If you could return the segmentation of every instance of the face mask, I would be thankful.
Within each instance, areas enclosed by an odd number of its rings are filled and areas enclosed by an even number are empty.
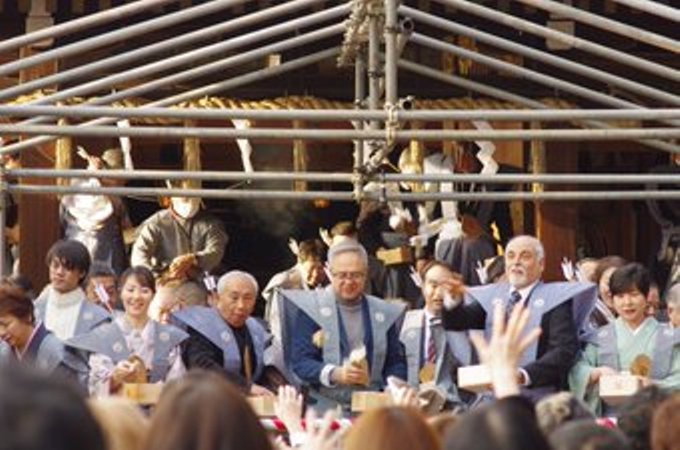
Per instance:
[[[171,197],[171,202],[173,211],[181,218],[188,219],[194,217],[199,210],[200,206],[200,198]]]

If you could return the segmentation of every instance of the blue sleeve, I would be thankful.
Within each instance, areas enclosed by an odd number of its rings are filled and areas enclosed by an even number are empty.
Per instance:
[[[322,349],[318,348],[313,344],[312,337],[321,327],[302,311],[298,311],[294,328],[295,332],[292,337],[292,345],[291,362],[294,373],[305,382],[314,385],[319,385],[319,378],[322,370],[325,365],[323,361]]]
[[[399,321],[389,328],[387,335],[388,343],[387,353],[385,363],[383,370],[383,382],[386,383],[387,377],[394,376],[407,381],[407,366],[404,347],[399,338],[399,334],[401,326],[401,321]]]

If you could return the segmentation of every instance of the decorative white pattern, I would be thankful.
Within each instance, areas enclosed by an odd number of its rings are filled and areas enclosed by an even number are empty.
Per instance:
[[[164,332],[159,333],[159,339],[163,342],[168,342],[170,338],[170,336],[168,332],[162,331]]]
[[[330,317],[332,314],[332,309],[329,307],[322,307],[320,310],[320,314],[324,317]]]
[[[230,336],[229,332],[225,330],[220,335],[220,337],[225,343],[230,341]]]
[[[376,321],[380,323],[384,322],[385,320],[385,316],[384,314],[380,312],[376,312],[374,316]]]
[[[123,350],[123,344],[120,342],[115,342],[112,347],[113,351],[116,353],[121,353]]]
[[[545,304],[545,300],[543,298],[539,298],[534,301],[534,307],[538,308],[542,308]]]

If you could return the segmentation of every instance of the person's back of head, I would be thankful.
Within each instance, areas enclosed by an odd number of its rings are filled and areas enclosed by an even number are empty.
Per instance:
[[[621,405],[617,423],[622,432],[627,436],[631,444],[633,450],[650,450],[650,435],[652,418],[659,405],[670,397],[670,393],[656,386],[650,386],[641,390]]]
[[[652,422],[651,437],[651,444],[652,450],[680,450],[680,393],[674,393],[671,398],[664,401],[655,411]]]
[[[222,377],[216,373],[201,371],[191,371],[182,379],[168,385],[162,395],[152,417],[150,429],[145,450],[271,450],[271,445],[264,429],[244,397]]]
[[[101,430],[76,387],[63,380],[36,372],[26,367],[9,366],[0,368],[0,450],[104,450],[105,444]]]
[[[578,399],[570,392],[561,392],[545,397],[536,404],[536,412],[538,423],[546,436],[548,436],[557,428],[570,421],[586,419],[590,419],[594,421],[595,417],[587,405]]]
[[[508,398],[478,409],[464,416],[448,434],[445,439],[444,450],[550,450],[550,446],[537,424],[533,408],[528,400],[517,398]]]
[[[439,450],[441,446],[440,440],[421,414],[413,408],[389,407],[369,411],[360,416],[347,435],[343,446],[344,450],[429,450]]]
[[[588,420],[579,420],[566,423],[555,430],[549,437],[553,450],[631,450],[632,448],[625,435],[618,430],[601,426],[594,421]]]
[[[89,405],[104,434],[107,450],[144,450],[144,445],[149,427],[149,421],[136,404],[122,397],[102,397],[89,400]]]

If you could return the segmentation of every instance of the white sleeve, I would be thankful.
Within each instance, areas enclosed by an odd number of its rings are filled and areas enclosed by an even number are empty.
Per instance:
[[[102,354],[92,354],[89,358],[89,362],[90,371],[88,379],[88,390],[90,395],[94,397],[103,397],[111,395],[111,388],[110,384],[113,371],[115,366],[112,359]]]

